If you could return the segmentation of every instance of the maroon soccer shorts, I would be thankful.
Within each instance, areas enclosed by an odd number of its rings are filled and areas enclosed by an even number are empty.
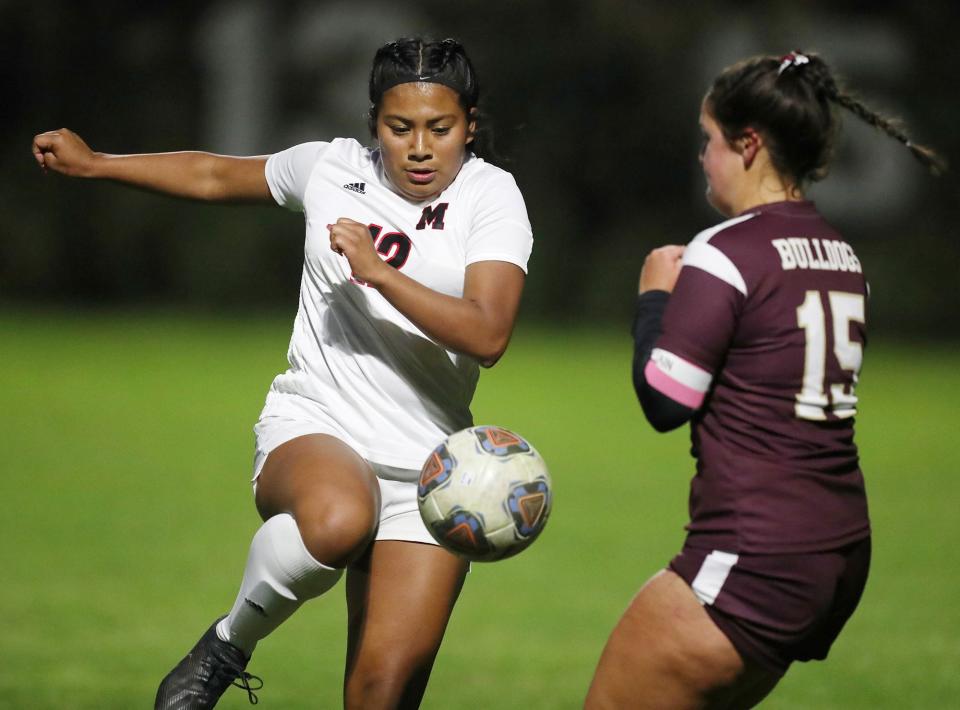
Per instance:
[[[871,546],[870,539],[866,538],[843,548],[827,552],[783,555],[737,555],[685,546],[668,566],[690,585],[715,623],[730,640],[742,657],[780,675],[785,673],[791,662],[826,658],[831,645],[858,604],[868,576]]]

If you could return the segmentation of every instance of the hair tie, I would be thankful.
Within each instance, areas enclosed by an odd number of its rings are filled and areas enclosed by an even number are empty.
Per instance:
[[[809,63],[809,57],[797,51],[789,53],[781,58],[781,62],[778,71],[778,77],[787,69],[793,66],[800,66]]]

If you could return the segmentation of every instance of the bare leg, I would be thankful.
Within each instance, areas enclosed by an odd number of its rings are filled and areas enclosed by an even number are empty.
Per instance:
[[[340,440],[324,435],[307,435],[286,442],[268,456],[258,481],[256,497],[258,508],[265,521],[252,541],[239,594],[229,614],[218,625],[217,634],[249,656],[258,642],[279,626],[306,601],[325,593],[337,583],[345,566],[363,552],[376,530],[380,503],[378,482],[366,462]]]
[[[362,553],[374,536],[379,519],[380,497],[377,479],[367,462],[348,446],[336,438],[319,433],[299,437],[285,443],[270,453],[264,465],[257,483],[256,505],[264,521],[280,513],[288,513],[295,519],[307,549],[313,557],[323,564],[339,568],[345,567]]]
[[[327,591],[338,581],[344,567],[363,553],[377,528],[380,506],[379,485],[368,464],[341,441],[329,436],[307,435],[287,442],[269,454],[258,482],[256,504],[265,521],[252,540],[238,596],[229,614],[210,627],[188,654],[162,681],[155,700],[156,710],[179,710],[183,708],[212,708],[233,681],[239,679],[254,701],[245,667],[257,643],[299,608],[302,603]]]
[[[664,570],[653,577],[637,594],[611,634],[598,665],[585,704],[587,710],[618,709],[748,708],[759,702],[779,682],[779,676],[745,663],[731,643],[712,621],[687,584],[673,572]]]
[[[385,540],[374,542],[368,554],[348,569],[347,592],[349,619],[344,701],[347,709],[418,708],[449,618],[463,584],[467,568],[466,562],[437,546],[421,543]]]

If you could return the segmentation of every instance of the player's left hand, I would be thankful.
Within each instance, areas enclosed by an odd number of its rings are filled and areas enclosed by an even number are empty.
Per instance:
[[[357,279],[374,285],[378,283],[377,278],[391,268],[384,262],[375,250],[371,234],[367,226],[348,218],[340,217],[336,223],[327,225],[330,235],[330,249],[346,257],[352,269],[352,276]]]

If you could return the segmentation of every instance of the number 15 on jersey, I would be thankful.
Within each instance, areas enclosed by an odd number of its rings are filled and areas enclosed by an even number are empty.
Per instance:
[[[826,305],[821,291],[811,290],[806,292],[804,301],[797,309],[797,324],[805,332],[805,351],[802,390],[796,396],[795,413],[798,418],[810,420],[826,420],[828,410],[840,419],[855,416],[857,399],[855,389],[864,353],[860,343],[850,339],[850,322],[865,323],[865,300],[862,294],[834,291],[826,292]],[[839,367],[851,373],[849,382],[826,383],[826,364],[827,346],[831,342]],[[830,309],[833,333],[827,333],[825,305]]]

